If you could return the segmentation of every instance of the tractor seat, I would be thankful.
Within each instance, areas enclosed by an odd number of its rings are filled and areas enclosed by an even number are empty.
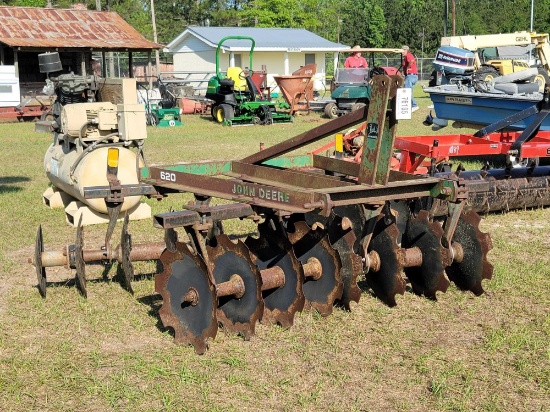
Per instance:
[[[238,75],[244,71],[239,67],[229,67],[227,70],[227,77],[233,80],[234,82],[234,90],[237,91],[243,91],[247,90],[246,79],[242,78]]]
[[[235,84],[233,80],[229,78],[224,78],[220,80],[220,86],[224,88],[225,89],[229,89],[231,92],[233,89]]]

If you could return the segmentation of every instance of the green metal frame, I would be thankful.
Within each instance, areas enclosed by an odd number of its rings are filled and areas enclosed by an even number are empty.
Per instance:
[[[221,74],[219,68],[220,68],[219,63],[219,53],[222,46],[225,41],[230,40],[250,40],[252,44],[249,53],[249,69],[252,70],[253,58],[253,53],[255,46],[255,40],[248,36],[227,36],[222,38],[218,44],[216,51],[216,74],[219,80],[221,78]]]

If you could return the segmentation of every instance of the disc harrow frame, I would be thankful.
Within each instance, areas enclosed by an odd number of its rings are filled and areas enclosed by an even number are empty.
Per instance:
[[[364,276],[376,295],[391,307],[397,303],[395,296],[405,292],[405,273],[417,292],[431,298],[439,291],[444,292],[445,268],[461,288],[480,293],[481,279],[490,278],[487,254],[491,247],[488,235],[480,233],[475,218],[461,214],[468,193],[458,176],[419,176],[391,170],[390,166],[397,125],[395,116],[396,92],[403,82],[402,77],[381,75],[374,78],[370,105],[296,136],[238,161],[204,163],[142,168],[140,184],[85,188],[84,197],[114,199],[121,205],[125,196],[143,194],[160,199],[174,193],[192,192],[196,199],[181,210],[155,215],[152,225],[164,230],[164,243],[133,243],[126,218],[123,226],[120,245],[114,249],[108,244],[114,225],[110,223],[105,245],[97,249],[85,249],[83,242],[83,228],[79,225],[76,243],[56,252],[44,252],[41,228],[38,233],[33,261],[36,267],[41,295],[45,296],[45,267],[62,265],[76,269],[82,286],[85,282],[85,264],[118,261],[123,272],[122,283],[132,293],[133,261],[159,259],[165,269],[155,277],[155,290],[164,299],[159,314],[164,326],[174,329],[176,343],[193,345],[197,353],[203,353],[216,335],[219,322],[227,333],[237,333],[248,339],[254,334],[257,321],[292,326],[295,314],[305,308],[311,308],[323,315],[331,314],[335,302],[350,310],[353,302],[359,302],[361,291],[357,281]],[[366,122],[367,137],[363,142],[361,163],[314,155],[311,170],[299,170],[285,166],[280,156],[361,122]],[[258,224],[259,236],[233,242],[223,231],[223,221],[235,218],[252,220]],[[406,211],[405,221],[430,233],[429,254],[424,243],[403,232],[401,242],[393,201],[404,202]],[[475,271],[460,263],[464,255],[476,259]],[[175,231],[182,227],[189,239],[189,244],[181,243]],[[431,278],[435,258],[439,279],[434,286],[425,277]],[[435,203],[444,211],[436,220],[431,212]],[[211,198],[225,199],[224,205],[210,205]],[[462,252],[461,242],[477,245]],[[462,242],[453,239],[457,229]],[[420,272],[420,281],[412,275]],[[112,213],[114,222],[119,213]]]

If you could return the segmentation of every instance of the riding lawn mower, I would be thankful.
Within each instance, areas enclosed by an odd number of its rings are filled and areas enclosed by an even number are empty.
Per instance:
[[[228,125],[245,124],[259,124],[268,125],[274,123],[284,123],[293,121],[293,117],[287,112],[281,112],[276,109],[291,109],[287,103],[276,103],[266,99],[252,80],[252,57],[255,45],[255,40],[247,36],[228,36],[221,39],[216,50],[216,75],[209,80],[206,97],[214,102],[211,111],[212,118],[219,123]],[[219,56],[222,45],[226,40],[250,40],[252,44],[249,53],[249,67],[244,70],[239,67],[229,67],[224,77],[220,71],[220,65]]]

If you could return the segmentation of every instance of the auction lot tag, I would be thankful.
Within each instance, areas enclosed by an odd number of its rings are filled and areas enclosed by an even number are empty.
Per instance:
[[[399,88],[396,92],[396,119],[400,120],[407,119],[411,120],[412,116],[412,90],[408,88]]]

